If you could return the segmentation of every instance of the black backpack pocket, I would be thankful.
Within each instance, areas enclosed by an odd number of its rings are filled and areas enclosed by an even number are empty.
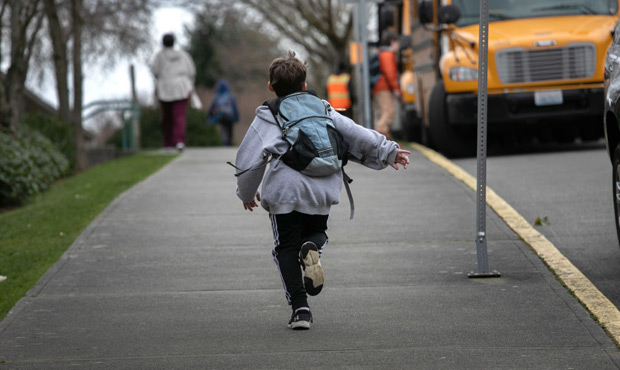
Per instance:
[[[331,143],[332,148],[336,148],[336,152],[337,156],[342,162],[342,166],[346,165],[348,161],[348,151],[349,147],[348,142],[345,141],[341,133],[332,126],[330,125],[326,126],[327,130],[329,139]]]
[[[282,161],[290,167],[298,171],[304,170],[314,158],[320,156],[311,140],[301,129],[295,142],[285,154],[281,156]]]

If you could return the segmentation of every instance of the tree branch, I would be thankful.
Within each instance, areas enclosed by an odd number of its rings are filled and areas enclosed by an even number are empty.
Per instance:
[[[39,10],[33,30],[29,38],[26,48],[26,55],[25,60],[29,62],[33,53],[34,47],[38,38],[37,36],[41,27],[43,20],[45,16],[45,13]]]
[[[330,32],[329,27],[326,27],[327,22],[322,19],[315,16],[316,9],[310,9],[304,0],[272,1],[265,1],[239,0],[243,3],[250,6],[261,14],[265,20],[274,26],[287,37],[307,50],[308,53],[318,55],[323,61],[328,62],[334,58],[329,51],[334,49],[333,45],[325,42],[334,39]]]
[[[290,14],[295,14],[291,12],[284,13],[280,8],[272,9],[266,6],[264,2],[258,3],[248,0],[240,0],[260,12],[263,17],[280,31],[293,41],[305,48],[308,52],[323,55],[328,55],[323,49],[324,47],[315,39],[311,37],[309,41],[305,36],[309,36],[309,30],[300,28],[298,20],[293,18]]]

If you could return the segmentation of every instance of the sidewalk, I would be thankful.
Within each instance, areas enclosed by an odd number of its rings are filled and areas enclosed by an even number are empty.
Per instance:
[[[476,270],[475,224],[475,193],[414,151],[411,166],[406,170],[373,171],[352,163],[347,167],[356,204],[356,219],[348,221],[349,205],[343,190],[342,204],[333,208],[329,226],[330,241],[322,257],[327,283],[319,296],[309,298],[315,321],[310,331],[292,331],[286,327],[290,315],[280,279],[270,254],[273,244],[269,219],[262,209],[246,212],[234,194],[235,178],[227,160],[234,160],[235,149],[190,149],[165,168],[119,197],[92,223],[58,262],[0,324],[0,369],[378,369],[620,369],[620,351],[578,302],[559,284],[534,253],[491,211],[487,211],[487,232],[490,268],[501,272],[501,279],[467,279],[468,272]]]

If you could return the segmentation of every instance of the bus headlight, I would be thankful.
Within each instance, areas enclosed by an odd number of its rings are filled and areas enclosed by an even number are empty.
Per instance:
[[[452,67],[449,71],[449,78],[454,81],[470,81],[478,79],[478,70],[473,68],[469,68],[458,66]]]

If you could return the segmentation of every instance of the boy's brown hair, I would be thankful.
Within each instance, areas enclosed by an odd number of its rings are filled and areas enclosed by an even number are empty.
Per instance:
[[[269,80],[275,92],[278,97],[285,96],[292,93],[303,91],[306,79],[306,73],[307,69],[306,64],[295,57],[295,52],[289,51],[287,56],[274,59],[269,68]]]

